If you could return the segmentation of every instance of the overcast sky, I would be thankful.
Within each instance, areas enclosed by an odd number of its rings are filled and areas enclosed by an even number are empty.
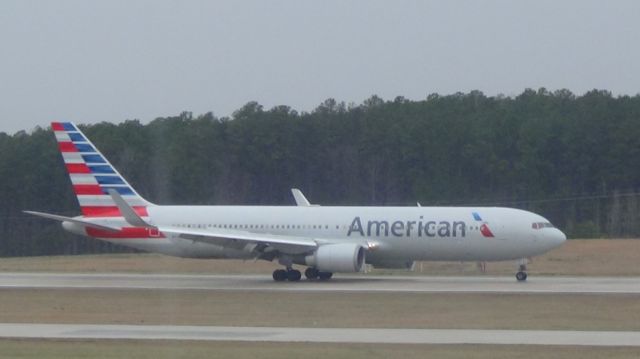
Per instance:
[[[266,107],[288,105],[299,111],[310,111],[327,98],[358,103],[374,94],[388,100],[400,95],[418,101],[430,93],[448,94],[478,89],[489,95],[517,95],[526,88],[569,89],[578,95],[593,88],[610,90],[615,94],[635,95],[640,92],[640,1],[297,1],[111,1],[0,1],[0,131],[10,132],[48,125],[51,120],[68,120],[81,123],[138,119],[146,123],[157,117],[171,116],[187,110],[199,115],[210,111],[219,116],[227,116],[249,101],[257,101]]]

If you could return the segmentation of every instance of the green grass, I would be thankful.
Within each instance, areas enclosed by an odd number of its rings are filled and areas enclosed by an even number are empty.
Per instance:
[[[2,322],[48,323],[127,324],[166,324],[187,325],[319,327],[474,329],[606,330],[640,330],[640,295],[626,294],[506,294],[484,293],[395,293],[254,291],[102,289],[0,289],[0,317]]]

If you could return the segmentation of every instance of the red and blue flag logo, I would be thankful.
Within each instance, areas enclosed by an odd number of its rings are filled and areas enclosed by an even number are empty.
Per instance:
[[[472,212],[472,213],[474,220],[479,221],[477,222],[484,222],[480,226],[480,231],[483,236],[488,238],[492,238],[495,236],[494,235],[487,225],[487,223],[482,221],[482,219],[478,212]]]

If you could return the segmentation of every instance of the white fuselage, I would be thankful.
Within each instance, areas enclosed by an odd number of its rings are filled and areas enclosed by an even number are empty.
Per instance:
[[[320,243],[324,241],[361,243],[368,250],[366,261],[374,265],[389,266],[416,260],[467,261],[498,261],[536,256],[562,244],[567,239],[561,231],[551,226],[536,225],[549,222],[537,214],[517,209],[493,207],[324,207],[316,206],[303,207],[291,206],[153,206],[148,208],[149,222],[153,225],[183,229],[219,229],[286,236],[312,238]],[[240,243],[237,247],[230,241],[223,246],[159,233],[148,238],[99,238],[116,243],[148,251],[183,257],[206,258],[252,258],[252,248]],[[110,224],[122,224],[122,218],[102,219],[95,218],[95,222]],[[85,232],[83,228],[66,225],[68,230]]]

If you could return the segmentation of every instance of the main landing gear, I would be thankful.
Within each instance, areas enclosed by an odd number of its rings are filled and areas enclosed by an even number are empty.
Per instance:
[[[273,277],[274,281],[281,282],[287,280],[291,282],[298,282],[301,278],[301,272],[292,268],[293,263],[291,258],[285,257],[281,257],[279,260],[280,265],[285,265],[286,269],[278,269],[273,272]],[[328,272],[320,271],[316,268],[312,267],[308,267],[305,271],[305,275],[308,280],[327,280],[331,278],[333,274],[332,272]]]
[[[332,272],[323,272],[318,270],[318,269],[311,267],[310,267],[305,270],[305,277],[310,280],[320,279],[321,280],[327,280],[331,278],[333,274]]]
[[[291,258],[287,257],[282,257],[278,260],[280,264],[285,266],[287,269],[279,269],[274,271],[272,276],[274,280],[279,282],[287,280],[293,282],[299,281],[301,279],[301,275],[300,271],[292,269],[292,262]]]
[[[292,282],[299,281],[301,278],[301,272],[297,270],[295,270],[291,268],[286,268],[288,269],[279,269],[274,271],[273,274],[273,279],[276,281],[283,281],[287,280]]]
[[[287,281],[295,282],[301,280],[301,272],[290,267],[286,269],[278,269],[273,272],[273,279],[278,282]],[[305,277],[309,280],[327,280],[331,278],[333,274],[332,272],[326,272],[320,271],[315,268],[310,267],[305,270]]]
[[[516,278],[518,282],[523,282],[527,280],[527,270],[526,266],[528,261],[525,257],[518,262],[518,271],[516,274]]]

